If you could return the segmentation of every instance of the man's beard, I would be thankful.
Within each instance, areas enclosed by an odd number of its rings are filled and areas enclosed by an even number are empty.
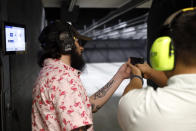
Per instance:
[[[80,56],[79,53],[78,53],[74,50],[72,54],[71,55],[71,67],[72,67],[80,71],[84,71],[83,70],[85,66],[86,65],[84,60],[81,54]]]

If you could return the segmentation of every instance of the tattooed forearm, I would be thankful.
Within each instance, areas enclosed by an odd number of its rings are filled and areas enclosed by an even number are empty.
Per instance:
[[[95,113],[102,107],[98,105],[95,106],[95,104],[91,104],[92,108],[92,112]]]
[[[111,87],[111,86],[114,82],[114,80],[109,81],[103,88],[102,88],[97,92],[94,94],[94,100],[98,98],[104,97],[107,92]]]

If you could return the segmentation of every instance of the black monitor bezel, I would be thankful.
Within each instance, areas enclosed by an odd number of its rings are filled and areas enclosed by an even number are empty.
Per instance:
[[[26,26],[24,24],[20,24],[11,22],[3,22],[2,25],[2,44],[3,42],[2,46],[3,52],[5,55],[20,54],[26,54],[27,50],[27,39]],[[25,50],[23,51],[6,51],[6,39],[5,26],[12,26],[24,28],[25,34]]]

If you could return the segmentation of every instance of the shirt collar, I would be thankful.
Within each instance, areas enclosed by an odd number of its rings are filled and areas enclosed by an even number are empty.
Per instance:
[[[173,84],[177,82],[179,84],[185,84],[186,83],[191,85],[195,85],[196,83],[196,74],[177,74],[179,75],[175,75],[169,78],[168,81],[168,85],[171,84]]]
[[[74,68],[69,65],[65,64],[62,60],[58,59],[56,59],[48,58],[44,60],[44,66],[50,66],[64,68],[66,70],[74,72],[74,73],[79,75],[81,72],[78,70]]]

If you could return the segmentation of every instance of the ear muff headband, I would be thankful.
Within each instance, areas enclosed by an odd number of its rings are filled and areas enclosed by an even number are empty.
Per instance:
[[[185,8],[181,10],[184,12],[194,10],[196,9],[196,7],[189,7],[191,8]]]
[[[172,43],[172,39],[171,38],[167,36],[162,36],[164,37],[158,37],[160,38],[156,39],[151,48],[150,53],[150,62],[152,67],[156,70],[162,71],[171,70],[174,68],[174,48]]]

